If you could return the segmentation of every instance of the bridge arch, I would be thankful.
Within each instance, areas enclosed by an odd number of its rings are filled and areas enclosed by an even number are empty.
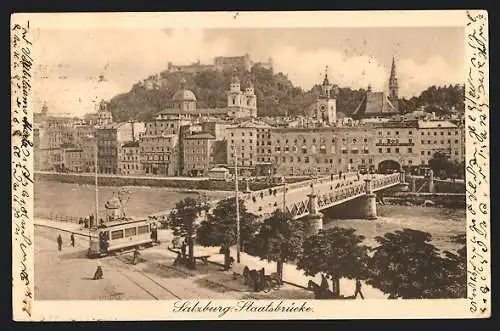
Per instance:
[[[377,168],[379,173],[389,173],[395,171],[401,171],[401,165],[399,161],[395,159],[391,158],[387,159],[385,159],[379,162]]]

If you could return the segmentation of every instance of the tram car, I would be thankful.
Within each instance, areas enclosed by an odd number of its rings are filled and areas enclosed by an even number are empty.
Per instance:
[[[91,231],[88,253],[88,257],[92,258],[104,256],[113,253],[138,247],[150,247],[158,242],[157,235],[158,224],[156,220],[150,219],[119,218],[101,224],[98,228]]]

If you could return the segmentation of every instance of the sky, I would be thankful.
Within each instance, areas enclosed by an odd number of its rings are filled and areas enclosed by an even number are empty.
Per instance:
[[[86,113],[95,111],[95,102],[101,99],[107,100],[118,94],[129,91],[133,84],[142,79],[166,69],[169,61],[178,64],[186,64],[198,61],[212,64],[214,56],[236,56],[248,53],[253,61],[265,61],[272,57],[275,71],[286,73],[293,84],[307,90],[321,81],[327,65],[330,81],[342,87],[365,88],[370,84],[373,90],[386,90],[392,59],[395,55],[401,96],[406,97],[417,95],[428,86],[463,83],[465,74],[464,28],[449,27],[427,28],[335,28],[319,29],[315,28],[233,29],[171,29],[59,30],[39,29],[35,33],[33,42],[36,61],[34,107],[37,112],[46,101],[50,113],[80,116]],[[104,82],[97,79],[101,74],[105,77]]]

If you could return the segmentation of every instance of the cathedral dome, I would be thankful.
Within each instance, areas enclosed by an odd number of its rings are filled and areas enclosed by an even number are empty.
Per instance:
[[[186,82],[186,81],[183,77],[180,82],[180,89],[174,94],[173,99],[175,101],[196,101],[196,98],[193,92],[185,88]]]
[[[173,99],[175,101],[196,101],[196,98],[193,92],[189,90],[185,89],[181,89],[174,94]]]

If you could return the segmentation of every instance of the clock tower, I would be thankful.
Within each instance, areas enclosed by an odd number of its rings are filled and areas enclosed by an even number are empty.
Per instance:
[[[315,112],[315,116],[316,120],[322,122],[326,124],[334,124],[336,121],[336,99],[335,92],[333,88],[328,79],[328,67],[326,67],[324,79],[321,86],[321,94],[318,98],[316,102]]]

